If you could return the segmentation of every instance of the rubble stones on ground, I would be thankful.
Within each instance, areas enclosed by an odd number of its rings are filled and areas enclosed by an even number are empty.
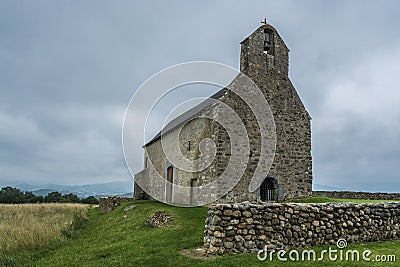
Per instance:
[[[172,217],[165,212],[160,210],[161,211],[158,211],[152,216],[148,219],[147,218],[146,223],[153,227],[162,228],[163,228],[167,227],[171,225],[173,221]]]

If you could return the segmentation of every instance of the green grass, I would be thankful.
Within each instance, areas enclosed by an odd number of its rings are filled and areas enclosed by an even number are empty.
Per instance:
[[[207,259],[195,259],[184,256],[179,253],[182,249],[189,249],[201,247],[203,242],[204,221],[207,215],[207,207],[189,208],[174,207],[155,202],[146,204],[137,205],[128,211],[122,210],[133,202],[129,202],[122,205],[112,212],[102,215],[97,208],[89,210],[89,221],[82,229],[78,230],[76,237],[72,239],[52,244],[42,251],[18,253],[7,259],[9,266],[151,266],[366,266],[365,262],[356,263],[352,262],[278,262],[276,258],[273,262],[268,261],[260,262],[255,254],[233,255]],[[399,247],[400,241],[388,241],[378,243],[350,244],[348,249],[370,249],[375,254],[393,254],[400,259]],[[157,210],[163,210],[173,216],[174,224],[167,228],[152,228],[145,224],[146,219],[153,215]],[[398,263],[374,263],[367,266],[398,266]],[[317,253],[328,247],[316,247]]]

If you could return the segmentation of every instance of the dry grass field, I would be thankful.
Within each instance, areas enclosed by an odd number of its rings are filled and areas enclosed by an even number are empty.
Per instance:
[[[79,204],[67,204],[55,203],[53,204],[0,204],[0,255],[14,253],[23,250],[35,250],[40,248],[47,244],[52,240],[57,239],[63,239],[69,231],[79,227],[83,223],[88,220],[88,211],[89,205]]]

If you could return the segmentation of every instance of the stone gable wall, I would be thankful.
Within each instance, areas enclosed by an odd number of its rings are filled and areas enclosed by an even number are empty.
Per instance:
[[[394,239],[400,237],[400,203],[370,204],[340,203],[308,204],[292,204],[273,203],[259,204],[241,203],[239,204],[217,204],[210,207],[206,221],[204,243],[205,249],[210,253],[240,253],[255,252],[267,246],[272,249],[277,248],[334,244],[341,238],[349,242],[361,242]]]
[[[284,42],[275,29],[268,24],[259,28],[244,41],[241,43],[241,71],[254,81],[263,93],[268,102],[274,117],[277,141],[274,161],[268,176],[276,179],[279,187],[279,192],[278,201],[311,196],[312,192],[312,166],[311,143],[311,119],[293,85],[288,76],[289,56],[289,51]],[[264,27],[273,30],[273,52],[267,54],[263,53]],[[249,121],[255,125],[254,120]]]

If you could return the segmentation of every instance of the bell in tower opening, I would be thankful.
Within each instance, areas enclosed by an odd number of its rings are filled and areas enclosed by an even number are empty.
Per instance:
[[[272,30],[268,28],[265,28],[264,31],[264,53],[271,53],[272,45]]]

